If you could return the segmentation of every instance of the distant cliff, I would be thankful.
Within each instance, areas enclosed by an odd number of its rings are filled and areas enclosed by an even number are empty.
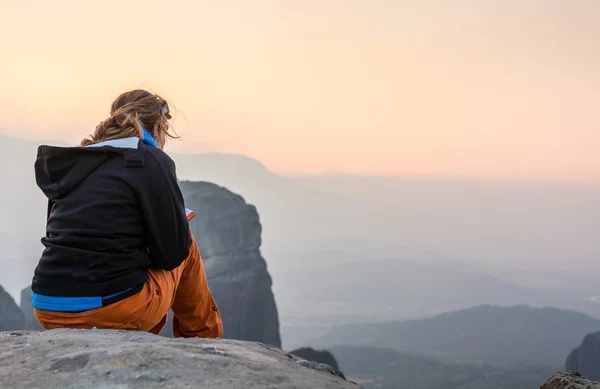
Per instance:
[[[593,332],[584,337],[580,345],[571,351],[565,363],[565,369],[569,371],[580,373],[586,377],[596,381],[600,380],[600,332]]]
[[[326,350],[316,350],[310,347],[303,347],[289,352],[292,354],[303,359],[319,363],[327,364],[336,370],[339,370],[339,365],[334,355],[330,351]]]
[[[7,292],[0,286],[0,331],[5,331],[21,329],[24,327],[25,321],[25,316],[10,294]]]
[[[223,318],[225,338],[260,342],[280,347],[281,342],[278,313],[272,288],[272,280],[260,251],[262,229],[257,211],[253,205],[247,204],[242,197],[220,186],[205,182],[186,182],[180,183],[187,207],[193,209],[197,215],[191,224],[192,231],[197,240],[209,282],[209,286],[219,306]],[[167,326],[161,334],[169,336],[171,329]]]
[[[25,320],[23,330],[38,330],[42,329],[36,319],[34,315],[33,308],[31,302],[32,291],[30,287],[26,287],[21,292],[21,296],[20,307],[24,314]]]

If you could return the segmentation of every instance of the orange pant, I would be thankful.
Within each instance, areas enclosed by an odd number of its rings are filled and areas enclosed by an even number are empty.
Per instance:
[[[196,241],[192,239],[189,256],[179,267],[171,271],[149,269],[147,282],[139,293],[109,305],[93,310],[77,313],[66,313],[45,311],[34,309],[36,319],[44,329],[65,328],[90,329],[94,327],[101,329],[116,329],[142,331],[158,334],[166,323],[168,311],[171,307],[174,313],[173,324],[173,336],[178,337],[218,338],[223,336],[223,326],[221,316],[216,303],[208,285],[205,272]]]

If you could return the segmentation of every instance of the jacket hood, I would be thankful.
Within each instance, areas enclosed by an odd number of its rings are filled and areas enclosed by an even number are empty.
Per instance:
[[[37,185],[51,201],[65,196],[77,187],[93,172],[117,154],[123,154],[132,149],[138,149],[140,138],[126,138],[103,142],[85,147],[78,146],[74,147],[63,147],[44,145],[39,146],[34,168]]]

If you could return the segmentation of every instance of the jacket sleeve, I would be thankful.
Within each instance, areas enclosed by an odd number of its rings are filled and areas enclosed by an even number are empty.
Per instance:
[[[168,271],[177,268],[188,256],[191,243],[191,236],[182,193],[178,185],[174,162],[165,154],[161,151],[147,152],[146,162],[147,166],[147,173],[140,196],[148,237],[148,249],[151,262],[150,266]]]

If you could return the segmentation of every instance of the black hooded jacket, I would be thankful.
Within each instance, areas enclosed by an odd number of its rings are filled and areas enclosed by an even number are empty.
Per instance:
[[[41,240],[45,248],[34,274],[31,291],[38,294],[63,297],[109,296],[143,284],[147,278],[147,267],[171,270],[177,267],[187,258],[191,240],[182,194],[179,188],[174,163],[168,155],[159,149],[145,144],[137,138],[128,138],[100,143],[86,147],[57,147],[44,145],[39,147],[35,167],[36,182],[49,200],[46,234]]]

